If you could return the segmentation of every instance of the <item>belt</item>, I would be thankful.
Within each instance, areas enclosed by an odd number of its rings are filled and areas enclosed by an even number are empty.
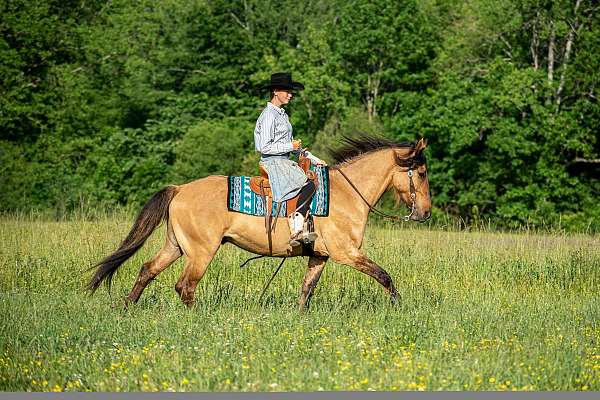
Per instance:
[[[261,161],[273,160],[282,159],[289,159],[289,157],[290,153],[286,153],[282,154],[261,154]]]

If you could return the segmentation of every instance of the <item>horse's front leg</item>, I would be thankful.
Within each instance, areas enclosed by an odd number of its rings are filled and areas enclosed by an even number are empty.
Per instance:
[[[312,295],[320,277],[328,257],[310,256],[308,266],[303,281],[302,292],[299,299],[299,310],[302,311],[306,310],[309,306]]]
[[[357,250],[354,251],[350,252],[342,259],[338,260],[334,259],[334,261],[348,265],[370,276],[382,285],[395,302],[400,300],[400,296],[396,289],[390,276],[384,269]]]

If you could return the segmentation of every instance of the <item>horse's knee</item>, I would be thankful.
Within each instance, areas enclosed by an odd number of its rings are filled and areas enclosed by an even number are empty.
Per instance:
[[[393,294],[396,292],[391,276],[381,267],[366,257],[361,255],[362,256],[357,257],[352,265],[357,269],[364,273],[368,274],[376,280],[385,288],[391,293]]]

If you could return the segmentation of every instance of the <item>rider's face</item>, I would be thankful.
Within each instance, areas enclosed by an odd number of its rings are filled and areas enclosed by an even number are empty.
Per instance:
[[[293,96],[292,92],[289,90],[281,89],[277,89],[275,90],[274,91],[274,100],[275,100],[281,105],[288,104],[291,99]]]

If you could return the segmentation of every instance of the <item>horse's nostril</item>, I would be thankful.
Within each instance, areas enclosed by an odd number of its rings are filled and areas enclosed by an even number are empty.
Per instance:
[[[427,211],[425,211],[424,214],[424,218],[427,219],[431,216],[431,211],[429,210]]]

